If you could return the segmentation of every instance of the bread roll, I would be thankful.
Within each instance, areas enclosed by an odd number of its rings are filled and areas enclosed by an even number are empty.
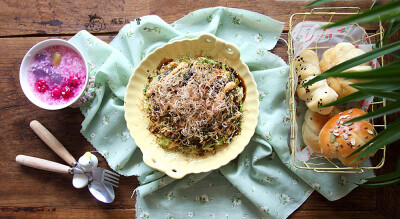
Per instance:
[[[316,112],[309,110],[306,111],[304,119],[304,122],[302,126],[302,135],[304,143],[308,146],[311,147],[312,150],[317,153],[321,153],[321,150],[319,142],[319,134],[321,130],[328,120],[335,115],[340,112],[339,108],[335,106],[329,115],[322,115]]]
[[[351,79],[353,80],[347,80],[343,78],[341,78],[329,77],[328,79],[327,77],[327,82],[330,87],[337,92],[338,96],[338,98],[341,98],[357,91],[358,90],[350,86],[350,84],[355,83],[361,82],[361,80]],[[367,71],[371,70],[371,66],[357,66],[352,68],[345,71],[344,72]]]
[[[365,156],[359,160],[352,162],[358,155],[358,153],[346,159],[347,156],[374,137],[374,128],[369,122],[365,121],[360,121],[349,124],[343,125],[344,122],[354,118],[365,114],[365,112],[359,109],[354,108],[349,110],[342,112],[331,118],[324,126],[321,131],[319,135],[319,141],[322,155],[328,158],[338,158],[344,165],[349,166],[356,166],[362,163],[366,158]]]
[[[365,53],[363,50],[356,48],[350,43],[338,43],[336,46],[327,50],[323,53],[322,58],[319,64],[322,73],[337,65],[341,63]],[[327,79],[328,85],[338,94],[338,98],[341,98],[357,91],[355,88],[348,86],[352,83],[356,83],[360,81],[354,80],[345,80],[342,78],[331,78],[333,77]],[[343,72],[349,72],[368,71],[372,69],[367,62],[349,69]]]
[[[294,65],[296,72],[298,71],[297,67],[301,66],[302,64],[307,63],[317,67],[319,66],[319,59],[316,53],[313,51],[309,49],[305,49],[300,55],[296,57],[294,61]]]
[[[300,55],[295,58],[293,66],[297,74],[298,78],[298,82],[296,90],[299,98],[305,101],[308,108],[315,112],[325,115],[329,114],[332,110],[333,107],[328,107],[316,109],[318,107],[332,102],[336,100],[338,96],[334,90],[328,86],[327,82],[325,79],[317,82],[309,86],[303,87],[301,86],[318,75],[322,73],[319,68],[319,60],[317,54],[311,50],[308,49],[303,51]]]

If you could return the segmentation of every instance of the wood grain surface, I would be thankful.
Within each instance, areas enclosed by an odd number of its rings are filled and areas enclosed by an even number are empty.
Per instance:
[[[87,151],[95,150],[80,133],[81,124],[83,117],[79,110],[70,108],[56,111],[43,110],[30,103],[21,90],[18,77],[20,64],[25,53],[36,43],[49,38],[59,38],[68,39],[81,29],[87,29],[105,42],[110,42],[124,24],[138,17],[151,14],[157,15],[168,22],[173,22],[194,10],[207,7],[222,6],[247,9],[266,15],[286,23],[282,38],[287,39],[288,21],[292,13],[310,11],[300,8],[310,1],[292,1],[288,0],[266,1],[215,0],[195,1],[178,0],[166,1],[155,0],[95,1],[77,1],[67,0],[63,1],[35,0],[20,1],[2,0],[0,6],[0,114],[1,127],[0,144],[1,149],[0,164],[0,217],[13,218],[132,218],[135,214],[135,199],[131,192],[139,185],[136,177],[121,177],[119,186],[116,190],[116,200],[111,204],[104,204],[95,200],[87,189],[76,190],[72,185],[71,176],[46,172],[19,165],[15,161],[15,157],[20,154],[38,157],[61,163],[65,162],[50,150],[29,127],[30,120],[39,120],[64,145],[76,159]],[[299,209],[292,214],[290,218],[396,218],[400,213],[400,190],[398,186],[376,189],[357,188],[341,200],[330,202],[315,191]],[[388,147],[386,163],[377,173],[383,174],[394,170],[400,151],[395,149],[400,143],[399,141]],[[370,7],[372,1],[338,1],[325,6],[358,6],[363,10]],[[287,45],[281,40],[273,51],[287,61]],[[107,162],[99,155],[99,166],[107,168]],[[387,120],[392,121],[399,115],[391,115]],[[371,25],[366,28],[372,32],[376,27]]]

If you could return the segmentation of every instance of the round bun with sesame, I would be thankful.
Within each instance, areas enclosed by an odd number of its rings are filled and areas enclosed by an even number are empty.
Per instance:
[[[321,153],[321,150],[319,142],[319,135],[321,130],[328,120],[341,111],[338,107],[334,106],[333,109],[330,114],[326,115],[323,115],[316,112],[310,111],[312,110],[307,110],[304,117],[304,122],[302,126],[302,135],[304,143],[311,148],[314,152],[319,153]]]
[[[358,153],[348,158],[345,158],[349,155],[354,151],[374,137],[374,128],[369,122],[365,121],[360,121],[352,123],[346,124],[342,124],[351,119],[361,116],[365,114],[365,112],[356,108],[354,108],[340,113],[330,119],[324,126],[321,131],[319,135],[319,141],[321,149],[321,154],[328,158],[338,158],[344,165],[349,166],[356,166],[362,163],[366,158],[366,156],[354,162],[352,162],[358,155]]]
[[[338,96],[334,90],[328,86],[326,79],[317,82],[309,86],[302,87],[301,86],[321,73],[319,66],[319,60],[317,55],[313,50],[305,49],[300,55],[296,57],[293,64],[293,68],[295,69],[298,79],[296,91],[300,99],[304,100],[308,108],[313,111],[325,115],[329,114],[334,107],[316,108],[321,106],[332,102],[336,100]]]

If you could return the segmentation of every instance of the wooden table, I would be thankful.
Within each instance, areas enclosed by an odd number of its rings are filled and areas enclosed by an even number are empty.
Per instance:
[[[79,110],[70,108],[56,111],[47,111],[34,106],[24,95],[19,84],[19,67],[25,53],[37,42],[50,38],[59,38],[68,39],[80,30],[86,29],[104,41],[110,42],[124,24],[140,16],[155,14],[168,22],[172,22],[197,9],[216,6],[222,6],[248,9],[287,23],[281,37],[287,39],[289,17],[292,13],[310,11],[300,8],[308,2],[287,0],[271,1],[250,1],[208,0],[191,2],[184,0],[161,1],[159,0],[91,1],[29,0],[23,1],[1,0],[0,5],[0,84],[1,91],[0,116],[2,122],[0,140],[1,144],[0,169],[0,217],[36,218],[41,217],[63,217],[132,218],[135,214],[135,197],[131,198],[132,192],[138,185],[137,177],[121,177],[120,186],[116,191],[116,200],[111,204],[104,204],[95,200],[86,189],[78,190],[71,186],[71,177],[67,175],[55,174],[18,165],[14,160],[17,154],[36,156],[62,163],[64,162],[56,155],[39,139],[29,127],[29,121],[36,119],[46,126],[70,151],[75,158],[87,151],[95,150],[80,133],[81,124],[83,117]],[[296,218],[324,217],[373,218],[394,218],[400,214],[400,187],[387,187],[379,189],[369,189],[357,188],[341,200],[330,202],[316,192],[290,217]],[[384,167],[377,174],[393,171],[400,153],[393,144],[387,151],[387,161]],[[371,1],[364,1],[356,4],[351,1],[328,3],[326,6],[360,6],[362,11],[370,6]],[[286,45],[281,41],[273,51],[287,61]],[[105,160],[100,158],[99,166],[107,167]],[[97,21],[105,25],[90,25]]]

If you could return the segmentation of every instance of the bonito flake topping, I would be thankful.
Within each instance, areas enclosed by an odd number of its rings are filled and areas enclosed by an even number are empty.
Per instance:
[[[203,156],[210,153],[215,153],[218,148],[229,144],[234,136],[240,133],[240,123],[242,116],[242,104],[245,97],[245,87],[243,82],[238,75],[233,69],[222,63],[206,57],[199,57],[176,60],[164,60],[160,65],[156,71],[152,72],[148,79],[148,83],[144,90],[146,108],[150,122],[148,129],[157,136],[159,145],[169,150],[177,150],[183,153],[199,156]]]

